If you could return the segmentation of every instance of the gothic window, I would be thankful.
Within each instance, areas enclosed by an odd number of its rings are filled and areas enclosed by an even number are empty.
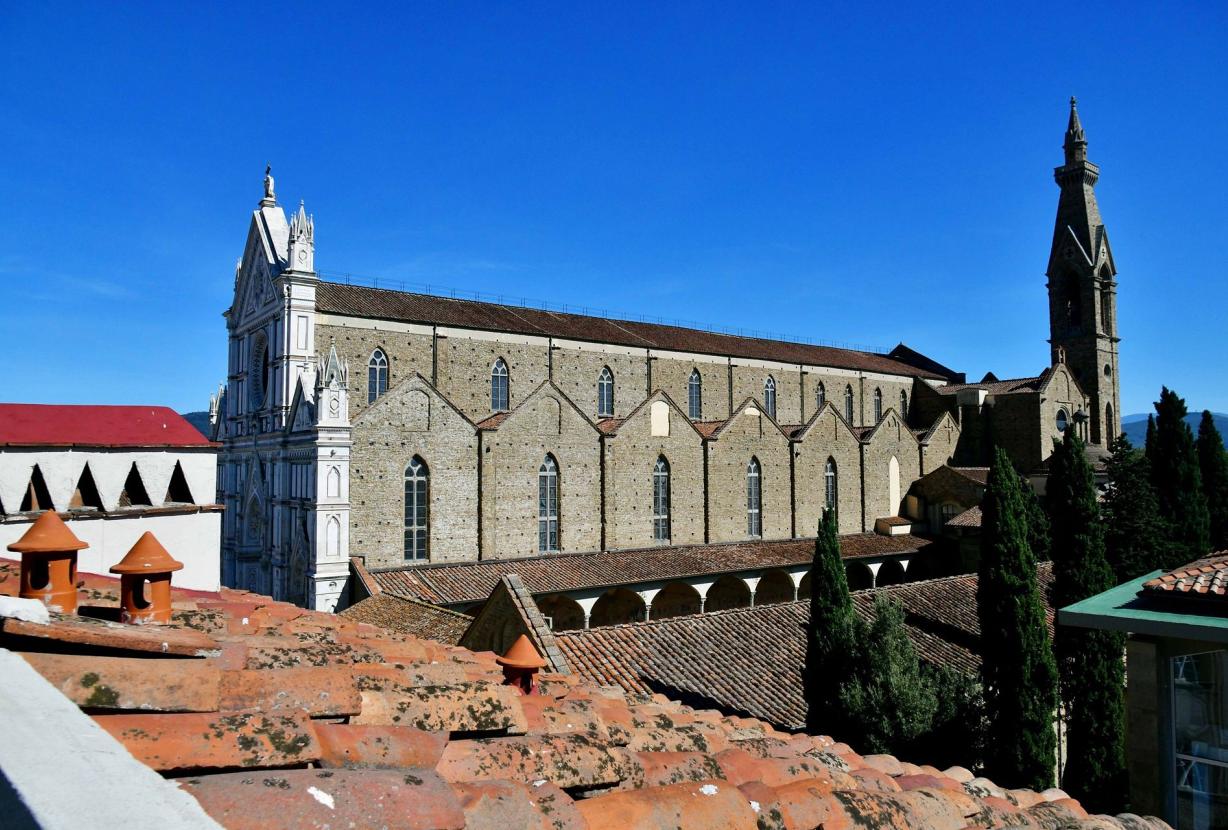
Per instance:
[[[251,346],[248,380],[249,401],[252,409],[258,409],[264,404],[269,384],[270,374],[270,364],[267,338],[263,332],[259,332],[254,336]]]
[[[368,363],[368,404],[374,403],[377,399],[387,391],[388,381],[388,361],[384,352],[377,348],[372,354]]]
[[[1058,431],[1062,433],[1066,431],[1068,424],[1068,413],[1063,409],[1059,409],[1056,416],[1055,423]]]
[[[874,412],[874,420],[876,424],[882,420],[883,414],[883,396],[881,388],[876,388],[874,392],[873,402]]]
[[[816,392],[816,409],[822,409],[826,401],[826,393],[824,384],[821,381],[818,385]]]
[[[406,469],[404,479],[404,560],[409,561],[426,561],[429,557],[429,469],[421,457],[415,456]]]
[[[1111,294],[1108,288],[1103,288],[1100,293],[1101,326],[1104,333],[1111,333]]]
[[[598,397],[597,415],[601,417],[612,417],[614,413],[614,379],[611,370],[607,367],[602,368],[597,385]]]
[[[671,535],[670,466],[664,456],[659,456],[656,463],[653,474],[653,520],[654,540],[664,542],[669,542]]]
[[[693,369],[688,382],[688,406],[689,418],[697,420],[702,417],[702,379],[700,374],[697,369]]]
[[[846,385],[844,396],[844,401],[845,419],[852,426],[854,422],[854,395],[851,385]]]
[[[830,510],[834,510],[837,504],[838,486],[837,471],[836,464],[833,458],[829,458],[826,463],[824,475],[825,487],[825,509]]]
[[[1078,278],[1072,274],[1066,277],[1063,288],[1062,311],[1066,328],[1070,333],[1079,333],[1082,328],[1082,300]]]
[[[762,537],[762,500],[761,485],[762,477],[760,464],[756,458],[752,457],[747,468],[747,536],[756,537]]]
[[[1103,439],[1106,445],[1116,438],[1114,418],[1114,412],[1112,404],[1106,404],[1105,419],[1105,425]]]
[[[539,469],[538,479],[539,489],[539,515],[538,528],[540,552],[559,551],[559,491],[557,463],[552,455],[547,454]]]
[[[491,409],[496,412],[507,411],[509,407],[509,374],[507,365],[502,358],[498,358],[491,369]]]
[[[769,375],[764,383],[764,409],[772,418],[776,418],[776,385],[773,377]]]
[[[906,390],[901,390],[900,395],[900,409],[899,413],[902,417],[907,418],[908,410],[908,398]]]

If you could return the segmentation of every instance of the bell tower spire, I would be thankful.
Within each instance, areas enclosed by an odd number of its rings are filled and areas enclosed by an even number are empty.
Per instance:
[[[1064,164],[1054,170],[1054,180],[1061,189],[1047,274],[1049,281],[1051,362],[1065,362],[1089,399],[1090,441],[1105,447],[1120,433],[1120,409],[1116,299],[1116,268],[1094,190],[1100,175],[1099,167],[1088,160],[1086,136],[1078,113],[1076,99],[1072,97],[1064,144]]]

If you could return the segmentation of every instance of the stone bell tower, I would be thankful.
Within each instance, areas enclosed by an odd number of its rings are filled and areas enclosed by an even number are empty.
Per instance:
[[[1087,143],[1075,102],[1071,97],[1069,122],[1064,141],[1065,163],[1053,172],[1060,191],[1054,235],[1047,271],[1050,312],[1051,363],[1065,362],[1089,399],[1089,442],[1105,446],[1120,433],[1120,409],[1116,299],[1116,270],[1105,226],[1102,222],[1094,191],[1099,175],[1099,167],[1087,160]]]

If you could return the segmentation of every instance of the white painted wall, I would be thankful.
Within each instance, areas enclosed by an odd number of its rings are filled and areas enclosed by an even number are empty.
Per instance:
[[[173,557],[184,564],[184,569],[173,574],[173,586],[214,592],[220,588],[220,531],[221,511],[165,515],[113,515],[105,517],[70,519],[65,522],[75,535],[91,546],[78,553],[78,571],[109,575],[108,569],[124,557],[143,532],[150,530]],[[30,521],[0,523],[0,556],[19,558],[19,554],[7,552],[7,545],[19,539],[30,526]]]

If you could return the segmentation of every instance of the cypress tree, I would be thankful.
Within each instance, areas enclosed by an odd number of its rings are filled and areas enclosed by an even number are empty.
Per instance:
[[[1028,532],[1028,542],[1036,561],[1048,561],[1051,557],[1050,549],[1051,545],[1050,536],[1051,531],[1049,517],[1039,497],[1027,479],[1020,476],[1020,491],[1023,499],[1026,512]]]
[[[1187,410],[1185,401],[1164,386],[1159,401],[1155,404],[1156,414],[1154,435],[1150,435],[1146,451],[1152,469],[1152,481],[1157,495],[1160,513],[1171,531],[1169,551],[1161,567],[1173,568],[1205,556],[1210,550],[1209,519],[1192,432],[1185,420]]]
[[[1165,561],[1168,534],[1158,511],[1158,501],[1150,478],[1150,464],[1143,452],[1132,447],[1128,439],[1123,434],[1110,445],[1111,455],[1107,462],[1108,487],[1102,505],[1102,515],[1104,520],[1106,557],[1113,571],[1115,584],[1120,584],[1160,568]]]
[[[852,675],[842,688],[841,703],[848,719],[850,734],[856,736],[858,748],[865,752],[876,753],[900,752],[931,728],[938,705],[931,675],[924,670],[904,626],[904,612],[898,604],[881,595],[875,598],[873,622],[867,625],[858,620],[857,645]]]
[[[1124,640],[1120,634],[1062,626],[1055,633],[1055,649],[1067,727],[1067,760],[1062,785],[1091,811],[1115,808],[1120,800],[1125,774],[1124,737]],[[1047,498],[1050,509],[1054,579],[1052,597],[1055,607],[1061,608],[1113,587],[1113,573],[1105,556],[1103,528],[1099,512],[1093,471],[1086,457],[1084,444],[1070,429],[1061,442],[1056,442],[1050,461]]]
[[[1036,576],[1036,562],[1029,543],[1027,512],[1019,478],[1004,450],[997,448],[982,504],[982,544],[977,597],[981,633],[982,677],[987,719],[985,763],[986,773],[1001,785],[1042,790],[1052,786],[1056,752],[1056,738],[1053,728],[1057,699],[1057,674]]]
[[[847,718],[841,699],[841,686],[851,675],[856,642],[857,622],[841,556],[834,510],[825,510],[820,524],[811,572],[811,605],[807,641],[807,655],[804,677],[805,693],[808,707],[807,726],[812,733],[822,732],[843,739],[847,737]]]
[[[1204,409],[1201,417],[1196,445],[1201,477],[1209,515],[1210,548],[1217,551],[1228,548],[1228,458],[1221,435],[1216,426],[1212,414]]]

